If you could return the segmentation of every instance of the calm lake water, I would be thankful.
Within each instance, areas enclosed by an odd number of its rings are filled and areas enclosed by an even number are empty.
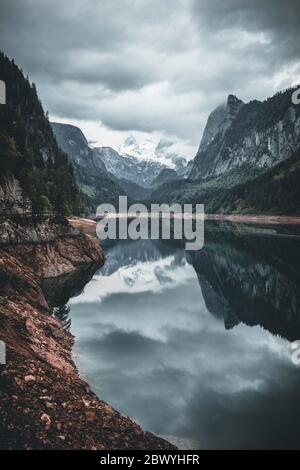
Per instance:
[[[300,448],[299,435],[300,409],[300,367],[295,366],[291,359],[291,342],[300,338],[300,238],[290,234],[285,227],[262,228],[224,223],[207,223],[205,248],[198,252],[185,252],[183,247],[159,241],[116,242],[105,246],[107,262],[84,287],[74,288],[70,302],[71,332],[76,336],[75,351],[77,364],[82,375],[101,398],[111,404],[123,414],[131,416],[146,430],[168,437],[182,448],[207,449],[238,448]]]

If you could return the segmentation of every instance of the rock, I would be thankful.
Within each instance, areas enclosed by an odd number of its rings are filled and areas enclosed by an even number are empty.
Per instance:
[[[45,413],[43,413],[40,418],[41,420],[44,424],[46,428],[49,428],[51,424],[51,419],[49,415]]]
[[[20,387],[22,383],[22,381],[19,377],[15,377],[15,379],[14,379],[16,384],[17,384],[18,387]]]
[[[26,381],[24,382],[29,382],[36,381],[36,378],[32,375],[27,375],[29,376],[25,376],[24,380]]]
[[[61,339],[63,338],[65,333],[64,332],[63,330],[56,328],[52,327],[51,330],[53,336],[57,339]]]
[[[300,144],[300,107],[292,106],[291,95],[293,90],[286,90],[262,102],[254,100],[246,104],[233,95],[228,96],[227,104],[220,106],[210,114],[203,135],[198,152],[194,160],[190,175],[192,179],[205,181],[205,180],[229,174],[234,171],[239,177],[250,178],[265,170],[273,167],[277,164],[289,158],[298,148]]]
[[[72,357],[73,336],[66,332],[59,334],[58,321],[49,315],[49,309],[41,287],[43,277],[50,273],[54,275],[65,269],[76,270],[81,263],[96,262],[95,271],[104,260],[104,256],[98,241],[89,237],[82,236],[75,239],[66,238],[49,244],[19,245],[12,247],[0,248],[0,269],[6,273],[1,289],[0,304],[0,339],[5,341],[10,354],[4,377],[1,372],[0,449],[87,449],[124,448],[149,449],[174,449],[172,445],[161,439],[142,430],[97,397],[80,377]]]

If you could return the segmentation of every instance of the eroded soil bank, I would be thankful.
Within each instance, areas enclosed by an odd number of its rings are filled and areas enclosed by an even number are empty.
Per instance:
[[[129,418],[123,416],[97,397],[80,377],[72,359],[73,336],[62,328],[61,322],[49,315],[49,308],[41,286],[43,278],[57,276],[77,270],[88,263],[93,263],[98,267],[104,263],[104,255],[97,240],[87,235],[66,232],[56,239],[52,237],[50,241],[36,239],[34,245],[28,241],[23,245],[18,239],[14,245],[6,244],[0,245],[0,339],[6,343],[7,353],[7,363],[0,371],[0,449],[170,449],[174,448],[171,444],[143,430]]]

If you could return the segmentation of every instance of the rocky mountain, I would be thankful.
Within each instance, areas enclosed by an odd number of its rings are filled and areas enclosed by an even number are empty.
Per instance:
[[[78,127],[71,125],[52,122],[51,125],[53,130],[60,145],[71,158],[72,163],[77,166],[85,168],[91,174],[95,173],[104,176],[108,174],[105,166],[101,159],[97,158],[93,150],[89,147],[87,139]]]
[[[263,102],[255,101],[245,104],[230,95],[226,105],[218,108],[209,117],[198,152],[192,164],[189,179],[165,183],[153,192],[152,199],[158,201],[193,203],[203,203],[207,213],[280,213],[284,214],[299,213],[300,205],[300,195],[298,187],[300,167],[300,107],[292,104],[291,97],[294,89],[290,89],[277,94]]]
[[[128,155],[122,155],[110,147],[99,147],[91,148],[88,143],[87,139],[79,128],[72,125],[52,122],[52,127],[59,145],[68,155],[73,166],[77,180],[82,192],[91,203],[93,209],[103,202],[110,202],[117,205],[118,196],[127,194],[132,201],[141,201],[149,198],[153,182],[163,170],[168,170],[173,174],[174,170],[170,169],[161,163]]]
[[[209,117],[198,152],[195,158],[192,170],[190,175],[192,179],[206,180],[222,176],[235,172],[237,181],[239,175],[256,175],[287,159],[296,151],[300,144],[300,108],[292,104],[291,97],[293,90],[285,90],[262,102],[255,100],[245,104],[236,97],[229,95],[226,106],[217,108]]]
[[[188,176],[189,172],[189,162],[184,158],[176,154],[172,154],[174,155],[169,155],[172,166],[172,167],[176,172],[178,176],[184,177]]]
[[[206,205],[207,212],[238,213],[269,213],[295,215],[300,213],[300,148],[292,157],[282,162],[255,178],[235,186],[229,189],[217,189],[203,195],[203,200]]]
[[[148,160],[157,163],[161,163],[162,166],[173,169],[177,172],[178,176],[185,176],[187,171],[187,160],[177,153],[175,143],[168,140],[162,139],[157,143],[149,139],[139,144],[136,139],[132,134],[125,139],[123,144],[119,148],[119,153],[123,156],[131,156],[135,157],[139,160]]]
[[[146,159],[141,159],[136,156],[125,154],[121,154],[109,147],[97,147],[93,149],[97,156],[105,165],[108,171],[113,174],[117,178],[123,178],[133,182],[143,187],[151,187],[154,179],[158,176],[161,171],[167,167],[157,161]]]
[[[129,155],[135,157],[139,159],[144,158],[149,160],[153,159],[154,150],[153,146],[153,142],[149,139],[148,139],[141,143],[138,143],[136,139],[133,135],[129,135],[125,140],[120,146],[118,150],[120,154],[124,156]]]
[[[132,202],[143,202],[149,200],[150,197],[152,193],[152,188],[145,188],[130,180],[122,178],[120,178],[119,180],[118,178],[118,183],[127,194],[129,199]]]
[[[161,185],[167,182],[174,180],[178,178],[177,172],[175,170],[167,168],[164,168],[154,180],[152,184],[154,188]]]
[[[222,180],[204,183],[198,181],[188,180],[177,180],[175,186],[173,182],[169,182],[162,185],[153,192],[151,197],[153,202],[158,202],[162,200],[170,202],[191,203],[195,204],[200,202],[204,204],[206,213],[214,213],[227,214],[231,213],[240,214],[278,214],[295,215],[300,213],[300,188],[299,184],[300,172],[300,149],[293,156],[258,176],[248,180],[231,186],[222,185]]]
[[[60,146],[68,155],[73,166],[78,183],[82,191],[85,195],[89,204],[93,210],[101,203],[110,203],[117,205],[119,195],[126,195],[126,191],[118,183],[114,176],[108,172],[103,161],[97,152],[90,148],[84,135],[78,127],[72,125],[57,123],[51,123],[52,127]]]
[[[81,202],[80,193],[67,155],[59,148],[46,114],[38,97],[35,85],[31,84],[14,62],[0,52],[0,79],[6,83],[7,99],[7,104],[0,106],[0,210],[6,212],[19,212],[30,211],[37,212],[54,210],[61,213],[76,213],[80,210]]]
[[[229,95],[226,104],[222,104],[212,111],[208,118],[207,124],[206,124],[200,144],[198,153],[205,150],[212,141],[213,141],[217,134],[221,133],[223,136],[225,131],[230,125],[235,116],[240,108],[243,104],[243,102],[233,95]]]

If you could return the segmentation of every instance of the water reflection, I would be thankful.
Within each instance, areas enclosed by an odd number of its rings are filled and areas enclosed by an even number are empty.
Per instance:
[[[292,341],[300,338],[300,314],[299,310],[300,282],[300,237],[281,233],[274,230],[258,229],[249,228],[232,224],[210,224],[207,229],[208,241],[203,251],[191,252],[187,255],[197,274],[207,308],[213,315],[224,318],[225,328],[229,329],[242,322],[250,326],[259,325],[268,330],[275,335],[279,335]]]
[[[82,293],[70,300],[72,323],[71,331],[76,337],[77,362],[82,373],[102,399],[136,420],[146,429],[158,434],[180,438],[184,448],[190,439],[194,448],[299,448],[297,422],[300,417],[298,398],[300,391],[300,371],[290,360],[289,340],[300,339],[299,304],[299,267],[300,255],[298,238],[261,230],[251,230],[226,224],[212,224],[207,227],[205,248],[201,251],[187,254],[179,246],[150,241],[120,242],[106,248],[107,264],[95,274]]]

